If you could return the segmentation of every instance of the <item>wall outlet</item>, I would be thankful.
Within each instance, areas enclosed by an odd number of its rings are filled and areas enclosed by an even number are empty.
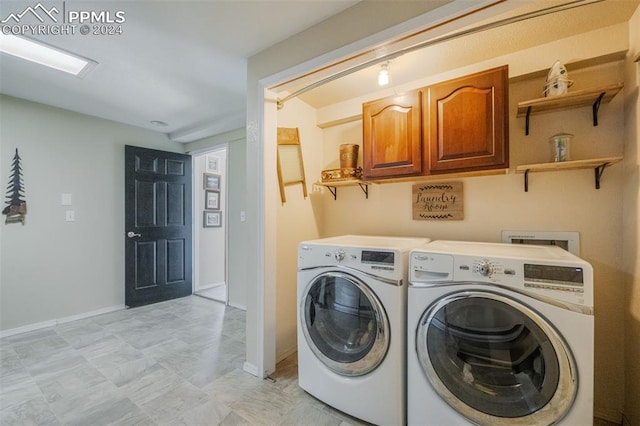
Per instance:
[[[75,214],[74,210],[67,210],[65,213],[65,219],[67,222],[71,222],[75,221]]]

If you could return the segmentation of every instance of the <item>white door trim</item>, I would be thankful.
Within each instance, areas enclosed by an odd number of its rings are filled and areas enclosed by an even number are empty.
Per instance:
[[[250,150],[255,142],[255,158],[252,162],[249,152],[247,167],[257,166],[257,172],[254,176],[259,180],[255,185],[258,199],[256,224],[257,236],[256,261],[256,313],[253,324],[248,323],[247,327],[256,326],[256,336],[255,347],[248,341],[247,350],[255,349],[256,365],[246,362],[244,370],[263,378],[275,370],[276,351],[275,304],[276,282],[274,261],[276,241],[275,224],[270,222],[271,215],[275,210],[271,202],[278,197],[271,197],[265,202],[265,183],[269,178],[265,172],[266,151],[272,147],[275,152],[275,142],[268,143],[267,134],[268,121],[273,113],[277,113],[276,103],[269,97],[269,88],[292,80],[299,76],[309,74],[317,75],[316,82],[330,73],[354,67],[375,57],[398,52],[407,45],[438,36],[516,7],[523,4],[513,1],[486,0],[470,2],[466,0],[456,0],[444,6],[368,37],[284,70],[258,80],[258,95],[256,101],[256,120],[247,123],[247,146]],[[349,61],[342,61],[366,50],[372,52]],[[413,38],[404,36],[414,34],[422,28],[433,28],[418,34]],[[275,129],[278,123],[271,123]],[[254,354],[247,354],[248,359]],[[464,16],[456,20],[452,18]]]
[[[197,232],[202,222],[202,209],[197,204],[200,198],[195,196],[195,191],[202,191],[202,176],[198,176],[195,172],[197,170],[196,163],[197,157],[223,150],[226,152],[224,168],[225,172],[221,179],[222,181],[221,193],[224,200],[223,204],[228,212],[227,196],[228,192],[227,184],[229,143],[224,143],[216,145],[187,153],[192,156],[192,163],[193,177],[192,190],[194,194],[192,197],[193,221],[192,252],[193,254],[192,265],[193,275],[192,293],[204,289],[208,287],[197,287],[200,277],[199,263],[200,261],[200,233]],[[224,284],[228,284],[228,219],[223,216],[225,233],[224,250],[225,254],[224,265],[225,270],[224,277]],[[228,303],[228,290],[227,288],[225,304]]]

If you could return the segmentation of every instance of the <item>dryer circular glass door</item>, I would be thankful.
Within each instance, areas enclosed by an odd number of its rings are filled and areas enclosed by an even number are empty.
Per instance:
[[[336,373],[347,376],[358,376],[366,374],[375,369],[383,360],[389,347],[390,339],[388,318],[379,299],[364,282],[351,275],[335,272],[328,272],[315,277],[306,287],[300,302],[300,322],[307,342],[314,354],[329,368]]]
[[[416,331],[416,348],[419,361],[427,379],[438,393],[451,407],[477,424],[486,425],[510,425],[553,424],[565,415],[573,403],[577,390],[577,372],[574,359],[567,345],[554,327],[532,309],[516,300],[495,293],[482,291],[474,292],[466,291],[447,295],[433,303],[422,316]]]

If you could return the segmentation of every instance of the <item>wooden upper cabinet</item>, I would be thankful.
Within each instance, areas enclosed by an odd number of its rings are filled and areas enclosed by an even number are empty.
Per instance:
[[[425,130],[425,148],[428,152],[428,163],[429,173],[440,173],[479,170],[498,168],[508,168],[509,161],[508,144],[508,65],[492,69],[430,86],[422,90],[426,93],[423,102],[423,126]]]
[[[420,174],[423,169],[422,163],[421,132],[421,95],[418,90],[407,94],[385,98],[363,104],[363,174],[365,178],[378,178],[402,176]]]

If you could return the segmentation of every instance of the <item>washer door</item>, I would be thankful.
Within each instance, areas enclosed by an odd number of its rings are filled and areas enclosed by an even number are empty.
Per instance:
[[[390,340],[388,319],[379,300],[366,284],[351,275],[335,272],[327,272],[316,277],[307,286],[301,299],[300,314],[301,326],[307,342],[314,354],[329,368],[336,373],[347,376],[358,376],[366,374],[375,369],[383,360],[387,352]]]
[[[515,300],[490,292],[459,292],[445,296],[433,303],[421,317],[416,334],[416,348],[419,361],[427,379],[443,399],[458,412],[480,425],[510,425],[553,424],[565,415],[573,403],[577,390],[577,373],[574,360],[566,344],[554,327],[530,308]]]

